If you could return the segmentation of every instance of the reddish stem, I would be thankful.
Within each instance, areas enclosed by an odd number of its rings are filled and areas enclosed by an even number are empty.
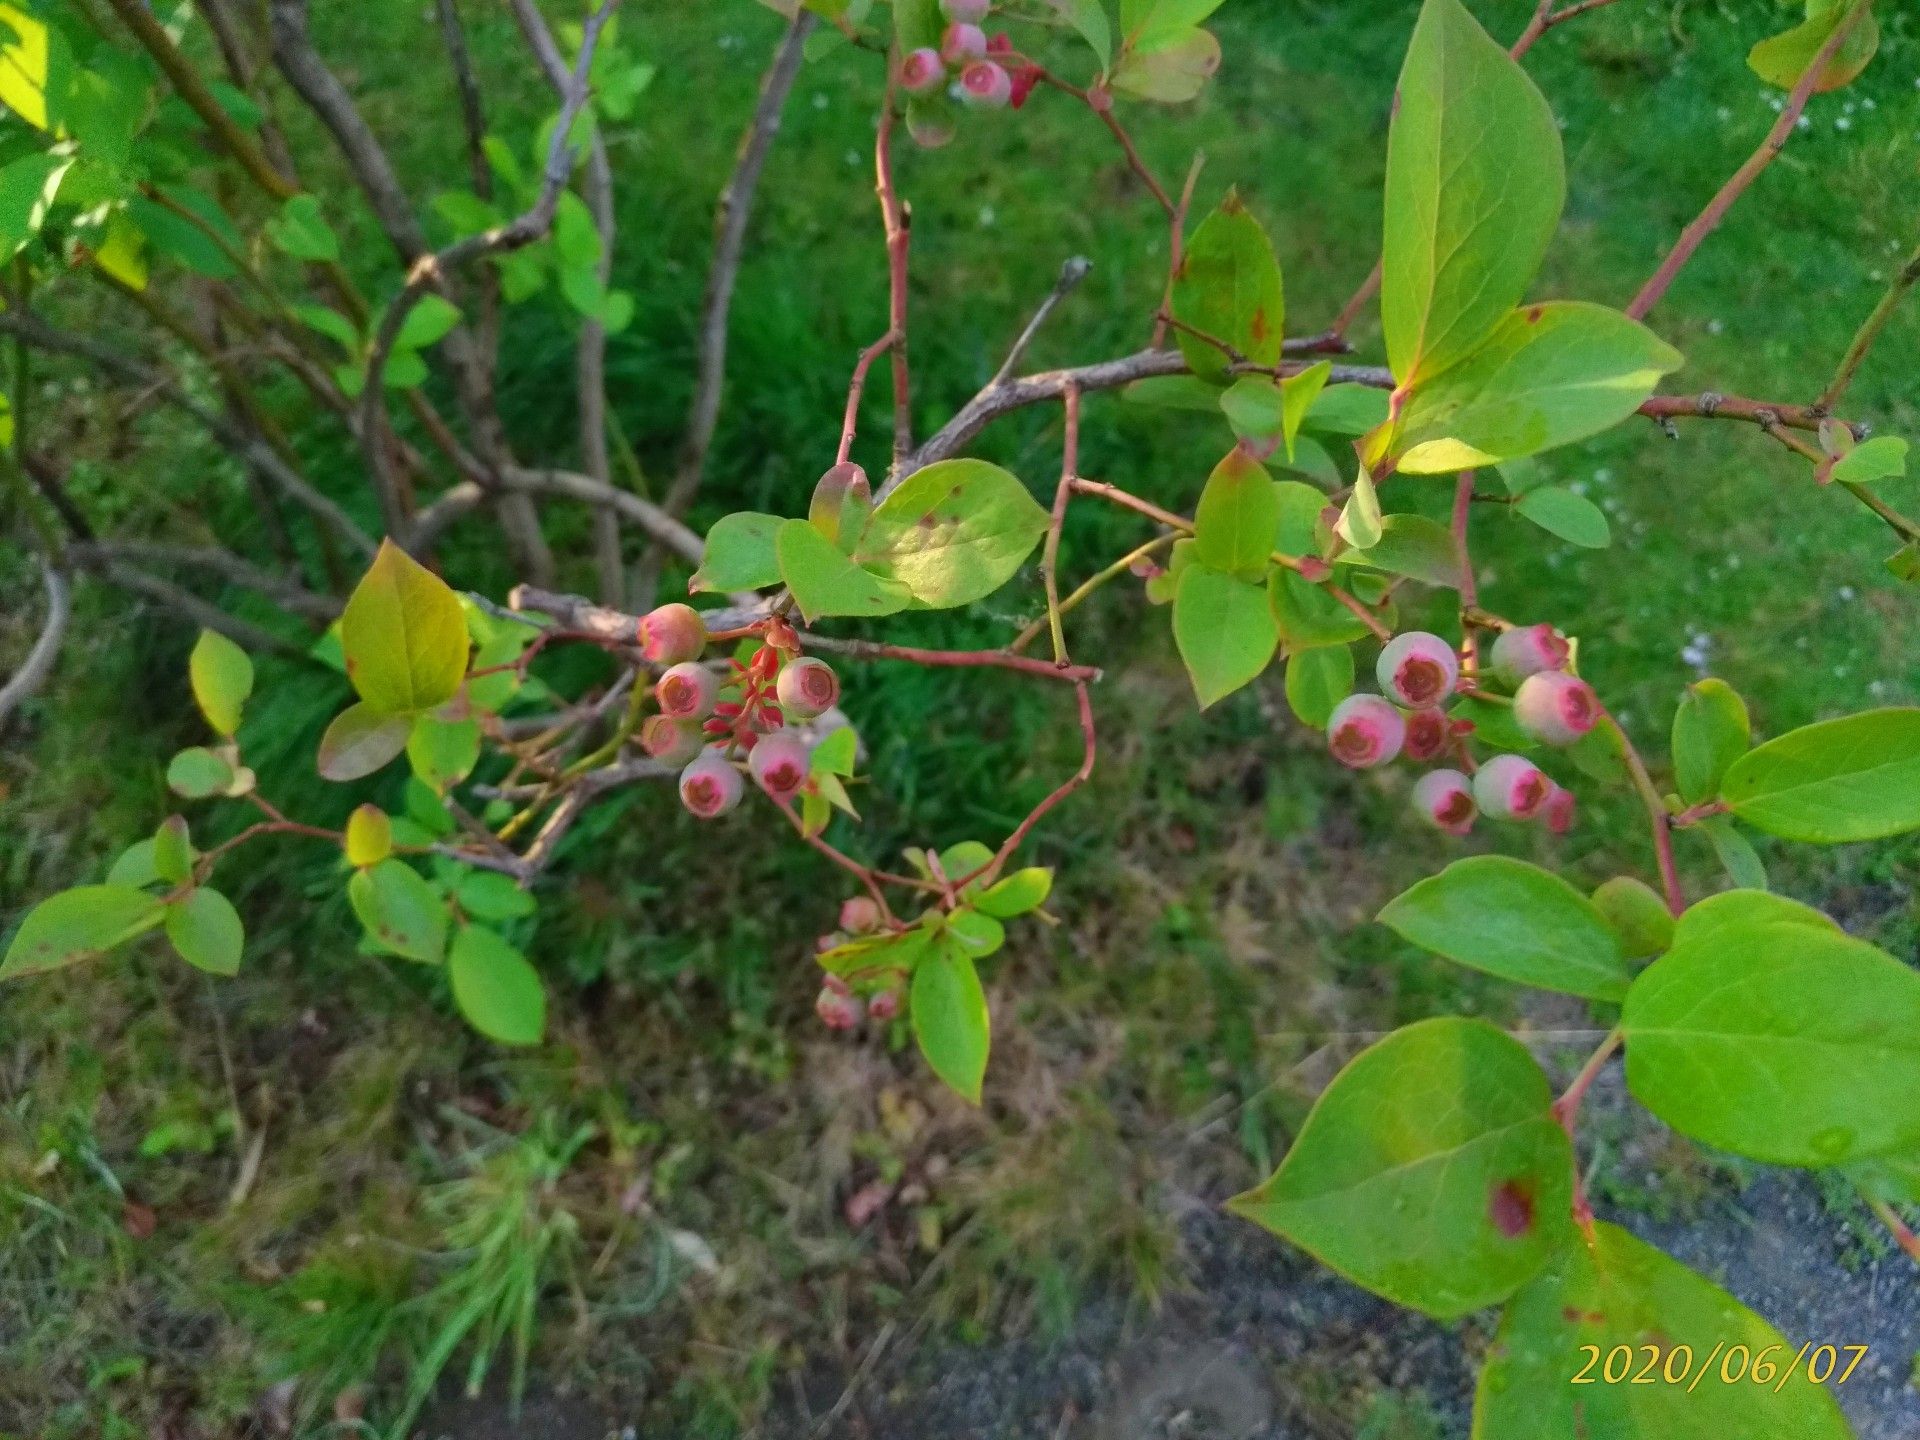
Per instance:
[[[930,649],[865,640],[853,640],[802,633],[800,638],[804,647],[856,659],[896,660],[939,668],[998,668],[1073,683],[1085,683],[1098,680],[1102,673],[1097,667],[1071,665],[1062,667],[1051,661],[1000,650],[959,651]]]
[[[897,118],[895,108],[895,84],[890,75],[875,147],[876,188],[885,227],[889,274],[889,309],[894,397],[894,466],[896,470],[912,450],[907,325],[908,299],[908,262],[910,243],[910,215],[896,191],[892,159],[892,137]]]
[[[1831,60],[1865,12],[1865,4],[1856,4],[1853,11],[1837,28],[1804,71],[1764,141],[1682,233],[1669,254],[1624,312],[1633,319],[1641,319],[1659,302],[1689,259],[1739,198],[1781,152]]]
[[[1469,515],[1475,487],[1475,471],[1463,471],[1457,479],[1451,519],[1451,531],[1460,572],[1460,602],[1463,615],[1478,605],[1477,580],[1469,550]],[[1463,619],[1463,646],[1465,654],[1465,669],[1470,673],[1477,671],[1480,663],[1477,628]]]
[[[847,463],[856,432],[859,403],[871,365],[894,345],[895,333],[890,329],[885,335],[861,352],[853,371],[844,414],[841,438],[836,463]]]

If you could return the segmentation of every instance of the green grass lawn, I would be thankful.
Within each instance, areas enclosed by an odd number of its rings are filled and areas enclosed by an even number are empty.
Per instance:
[[[135,1435],[186,1405],[211,1436],[293,1371],[372,1387],[370,1418],[386,1418],[463,1306],[536,1304],[535,1374],[714,1436],[747,1425],[797,1355],[853,1353],[886,1320],[970,1338],[1063,1323],[1095,1282],[1151,1299],[1181,1282],[1167,1186],[1224,1196],[1275,1158],[1311,1098],[1326,1038],[1450,1010],[1515,1015],[1516,991],[1416,955],[1367,921],[1386,897],[1457,852],[1405,822],[1405,779],[1339,773],[1287,714],[1276,675],[1199,717],[1160,612],[1119,584],[1076,616],[1075,655],[1105,664],[1098,777],[1044,824],[1034,852],[1061,869],[1054,926],[1024,922],[988,979],[997,1023],[984,1112],[952,1103],[905,1046],[834,1042],[811,1019],[811,946],[841,894],[832,869],[768,829],[701,830],[661,790],[623,794],[577,830],[529,948],[555,990],[552,1045],[508,1056],[471,1037],[430,983],[359,955],[334,866],[294,847],[271,848],[233,884],[254,938],[242,976],[216,985],[148,951],[10,989],[0,1029],[0,1425],[40,1436]],[[1920,660],[1884,526],[1750,426],[1682,421],[1676,439],[1639,420],[1542,463],[1609,513],[1615,544],[1579,552],[1491,508],[1473,534],[1488,608],[1577,632],[1583,668],[1643,745],[1658,753],[1681,685],[1711,671],[1747,695],[1760,733],[1914,695]],[[1102,129],[1058,94],[1016,113],[970,117],[949,149],[902,154],[901,185],[914,204],[915,426],[927,434],[979,387],[1069,255],[1095,265],[1032,351],[1035,368],[1114,356],[1144,344],[1165,270],[1164,226]],[[1856,87],[1815,101],[1789,147],[1688,269],[1651,321],[1688,359],[1666,388],[1810,401],[1920,232],[1920,20],[1887,6],[1881,55]],[[742,508],[795,511],[832,457],[850,363],[887,323],[871,153],[878,61],[842,48],[802,72],[763,187],[734,312],[727,405],[696,522]],[[1234,0],[1216,18],[1228,61],[1198,104],[1124,112],[1152,166],[1171,182],[1204,150],[1199,207],[1238,186],[1285,261],[1290,332],[1320,330],[1375,258],[1387,110],[1412,1]],[[1774,116],[1743,55],[1790,12],[1760,0],[1627,0],[1547,36],[1528,61],[1564,121],[1571,196],[1540,292],[1622,305]],[[610,352],[611,402],[652,484],[672,472],[714,204],[781,21],[750,0],[630,8],[627,40],[659,67],[632,123],[611,134],[621,236],[615,275],[639,309]],[[189,628],[92,587],[61,671],[0,763],[0,897],[8,908],[92,876],[164,813],[166,756],[198,738],[183,683]],[[874,667],[847,673],[847,704],[873,754],[860,835],[871,854],[1001,833],[1078,762],[1068,695],[973,674]],[[428,6],[319,5],[315,31],[422,199],[465,176]],[[214,473],[219,522],[244,524],[244,487],[191,437],[149,420],[130,454],[107,444],[57,366],[42,369],[50,408],[74,428],[76,491],[96,515],[163,532]],[[1081,469],[1184,510],[1225,444],[1218,420],[1090,397]],[[1911,953],[1911,843],[1807,853],[1762,845],[1778,882]],[[502,392],[521,453],[572,462],[571,328],[557,307],[514,319]],[[306,767],[341,687],[313,668],[275,664],[250,724],[277,746],[258,763],[270,792],[344,810]],[[1474,841],[1558,862],[1585,882],[1649,868],[1636,802],[1579,781],[1584,821],[1564,842],[1525,832]],[[474,42],[498,133],[529,154],[547,102],[503,7],[474,6]],[[1919,306],[1895,318],[1845,408],[1885,434],[1917,430]],[[987,645],[1041,604],[1031,576],[965,614],[903,621],[892,635]],[[975,447],[1050,494],[1059,417],[1036,409],[996,426]],[[1125,516],[1074,511],[1062,563],[1077,578],[1144,538]],[[319,429],[305,454],[330,491],[373,519],[355,463]],[[476,524],[448,552],[463,584],[508,583]],[[371,294],[399,283],[363,215],[353,266]],[[876,378],[856,458],[883,469],[888,392]],[[841,1204],[873,1180],[902,1187],[872,1226],[849,1228]],[[295,135],[316,191],[346,196],[317,132]],[[1388,501],[1440,513],[1445,482],[1403,478]],[[130,312],[82,299],[74,312],[107,334],[133,327]],[[1530,4],[1475,4],[1496,35],[1517,34]],[[1705,844],[1682,840],[1695,891],[1721,883]],[[0,623],[9,661],[29,640],[30,611]],[[1197,1118],[1224,1119],[1198,1148],[1167,1143]],[[585,537],[580,514],[553,516],[555,540]],[[1912,480],[1885,486],[1895,505],[1920,505]]]

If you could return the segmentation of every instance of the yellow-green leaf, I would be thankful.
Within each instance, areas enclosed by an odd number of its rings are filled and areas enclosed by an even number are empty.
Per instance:
[[[467,665],[469,638],[460,600],[448,586],[389,540],[383,542],[369,570],[351,595],[341,621],[341,636],[348,676],[359,695],[372,709],[394,715],[435,708],[455,695]]]

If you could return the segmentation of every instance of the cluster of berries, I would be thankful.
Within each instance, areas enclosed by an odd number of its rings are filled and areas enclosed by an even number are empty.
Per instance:
[[[1393,638],[1381,651],[1375,672],[1383,695],[1354,694],[1336,707],[1328,723],[1328,742],[1334,757],[1351,768],[1369,769],[1403,756],[1420,764],[1435,759],[1472,725],[1450,721],[1441,708],[1460,684],[1458,655],[1443,638],[1427,632],[1407,632]],[[1500,753],[1468,774],[1456,769],[1436,769],[1423,776],[1412,792],[1415,809],[1434,826],[1453,835],[1467,835],[1479,814],[1502,820],[1542,819],[1556,835],[1572,825],[1576,799],[1524,756]],[[1568,746],[1589,732],[1601,717],[1600,703],[1588,683],[1564,670],[1571,657],[1570,646],[1547,624],[1506,629],[1496,638],[1490,657],[1493,673],[1515,686],[1512,703],[1516,724],[1531,737],[1551,746]]]
[[[682,767],[677,788],[684,806],[698,818],[713,819],[736,808],[745,794],[742,774],[733,757],[744,756],[746,771],[771,798],[784,805],[800,793],[810,779],[811,753],[806,741],[786,728],[787,722],[813,719],[837,703],[840,682],[831,668],[819,660],[800,656],[793,630],[777,619],[768,625],[764,642],[746,662],[725,661],[727,672],[699,660],[710,639],[699,611],[677,602],[654,609],[639,622],[639,643],[645,659],[665,666],[653,689],[659,710],[641,726],[640,745],[654,760]]]
[[[815,1011],[830,1029],[851,1030],[868,1017],[883,1023],[892,1020],[899,1012],[903,997],[899,985],[890,983],[862,998],[842,976],[828,973],[816,998]],[[883,924],[880,909],[871,898],[856,896],[844,902],[839,915],[839,930],[819,938],[818,947],[822,953],[838,948],[851,938],[876,932]]]
[[[931,95],[954,79],[956,95],[967,104],[991,108],[1022,104],[1039,75],[1031,65],[1015,63],[1010,38],[1003,34],[989,38],[980,25],[992,8],[990,0],[941,0],[941,11],[949,23],[942,34],[940,46],[915,49],[900,60],[899,84],[910,94]]]

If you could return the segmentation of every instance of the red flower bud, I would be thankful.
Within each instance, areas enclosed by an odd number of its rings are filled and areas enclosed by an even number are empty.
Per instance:
[[[1493,819],[1529,819],[1539,812],[1548,800],[1554,783],[1529,760],[1519,755],[1503,754],[1494,757],[1481,766],[1473,781],[1474,797],[1482,812]]]
[[[683,662],[669,667],[655,684],[655,696],[664,715],[679,719],[700,719],[714,712],[721,682],[715,673],[696,663]]]
[[[715,818],[732,810],[739,804],[744,792],[744,786],[739,772],[716,752],[708,751],[691,762],[681,773],[678,788],[684,806],[694,815],[703,819]]]
[[[936,49],[925,47],[910,51],[901,61],[900,83],[910,94],[925,94],[937,90],[945,80],[946,69],[940,54]]]
[[[1477,812],[1471,781],[1457,770],[1439,769],[1424,775],[1415,787],[1413,797],[1415,807],[1429,822],[1447,833],[1464,836],[1470,832]]]
[[[1405,717],[1406,736],[1402,753],[1403,757],[1414,762],[1423,763],[1438,757],[1445,749],[1451,738],[1452,729],[1444,713],[1437,708],[1412,711]]]
[[[784,800],[799,792],[808,780],[810,754],[808,746],[796,736],[782,733],[762,737],[753,747],[749,756],[749,769],[758,785],[776,800]]]
[[[841,929],[851,934],[865,934],[878,929],[882,919],[878,905],[868,896],[856,896],[848,899],[842,905],[839,916],[839,924]]]
[[[783,710],[797,719],[810,719],[830,709],[839,699],[839,684],[835,672],[825,663],[815,658],[801,658],[790,663],[781,671],[776,687],[776,696]]]
[[[992,60],[979,60],[967,65],[961,74],[961,90],[963,98],[969,103],[982,108],[997,108],[1006,106],[1011,99],[1012,81],[1006,70]]]
[[[1335,708],[1328,725],[1329,748],[1336,759],[1350,768],[1365,769],[1387,763],[1400,753],[1405,737],[1405,721],[1400,711],[1379,696],[1360,694],[1350,696]]]
[[[898,1014],[901,1006],[901,995],[899,989],[888,989],[876,993],[868,1001],[867,1010],[870,1017],[878,1021],[888,1021]]]
[[[819,1017],[829,1028],[837,1030],[849,1030],[857,1026],[863,1016],[865,1008],[860,998],[848,994],[838,993],[830,988],[823,987],[816,998],[815,1009]]]
[[[1593,729],[1601,713],[1600,703],[1589,685],[1583,680],[1560,671],[1538,671],[1523,681],[1514,696],[1514,720],[1527,734],[1550,745],[1563,746],[1571,744]]]
[[[1383,647],[1376,666],[1376,674],[1383,693],[1409,709],[1419,710],[1439,705],[1451,694],[1458,678],[1458,660],[1452,646],[1438,636],[1427,632],[1412,631],[1396,636]]]
[[[641,746],[650,757],[665,764],[683,766],[699,754],[703,746],[702,729],[698,723],[665,715],[653,715],[643,723],[640,733]]]
[[[640,619],[638,637],[644,658],[655,663],[671,665],[696,659],[707,645],[707,630],[700,613],[687,604],[671,603],[655,609]]]
[[[1491,653],[1491,662],[1494,669],[1507,680],[1516,683],[1539,671],[1563,669],[1570,657],[1570,645],[1549,625],[1543,623],[1527,627],[1517,627],[1502,632],[1495,640]]]

